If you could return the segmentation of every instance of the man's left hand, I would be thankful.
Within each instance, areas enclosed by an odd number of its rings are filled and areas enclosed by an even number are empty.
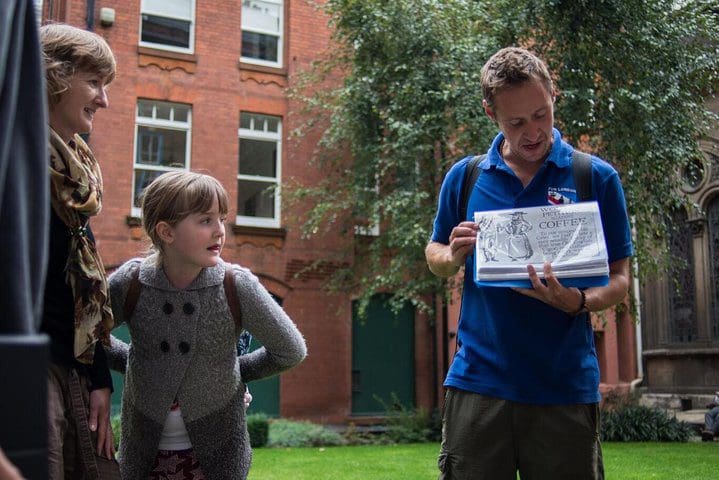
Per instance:
[[[90,407],[90,412],[88,422],[90,430],[97,433],[97,454],[110,459],[114,457],[114,441],[110,419],[110,399],[111,393],[110,388],[103,388],[91,391],[89,399]]]
[[[570,287],[564,287],[553,273],[550,262],[545,262],[543,266],[544,279],[546,284],[540,280],[535,269],[531,264],[527,266],[530,282],[534,288],[514,288],[514,290],[525,295],[541,301],[568,314],[573,314],[579,311],[582,300],[582,296],[578,288]]]

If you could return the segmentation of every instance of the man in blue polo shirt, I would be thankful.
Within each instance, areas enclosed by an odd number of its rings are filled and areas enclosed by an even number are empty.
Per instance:
[[[468,159],[459,162],[449,171],[442,186],[432,237],[425,252],[430,271],[441,277],[453,276],[465,265],[463,296],[458,331],[458,351],[447,374],[442,446],[439,461],[442,479],[468,479],[515,480],[517,470],[523,479],[602,479],[603,469],[598,431],[599,371],[589,314],[615,305],[625,297],[629,284],[629,258],[633,252],[623,191],[616,170],[596,156],[591,159],[593,197],[599,204],[609,260],[609,285],[585,289],[567,288],[554,276],[550,263],[543,266],[544,282],[530,264],[527,269],[532,288],[480,287],[473,282],[473,249],[479,227],[471,220],[473,212],[546,205],[577,200],[572,164],[573,147],[562,140],[560,132],[554,128],[554,88],[546,65],[529,51],[518,48],[504,48],[493,55],[481,70],[485,112],[500,130],[479,167],[482,171],[468,199],[467,218],[459,218],[459,200]]]

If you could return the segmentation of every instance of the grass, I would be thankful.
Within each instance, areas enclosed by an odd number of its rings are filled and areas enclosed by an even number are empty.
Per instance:
[[[248,480],[365,480],[370,478],[374,480],[437,480],[438,472],[436,460],[439,449],[438,444],[413,444],[407,445],[304,448],[265,448],[255,449],[253,463]],[[605,474],[607,479],[636,480],[703,480],[717,477],[717,467],[719,463],[719,442],[709,443],[648,443],[603,443]]]

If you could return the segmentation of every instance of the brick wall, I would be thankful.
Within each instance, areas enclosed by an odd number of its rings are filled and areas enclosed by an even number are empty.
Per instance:
[[[325,17],[306,1],[289,1],[285,9],[285,49],[282,69],[254,68],[240,63],[240,0],[197,1],[194,54],[175,54],[138,47],[140,0],[128,0],[121,2],[97,0],[95,4],[95,31],[107,39],[116,56],[118,65],[117,77],[109,89],[110,108],[97,113],[90,144],[102,167],[105,184],[104,208],[99,218],[92,220],[98,246],[109,269],[143,253],[148,244],[139,239],[139,230],[128,225],[127,218],[131,213],[135,110],[138,98],[192,104],[191,168],[208,172],[222,181],[230,195],[230,224],[234,220],[237,196],[238,132],[240,111],[277,115],[283,118],[282,179],[301,178],[305,181],[319,178],[320,174],[309,164],[318,139],[312,135],[299,141],[291,141],[288,134],[303,121],[287,98],[287,88],[293,85],[295,75],[328,47],[331,38]],[[283,299],[283,306],[306,337],[310,356],[299,367],[281,377],[281,414],[331,423],[346,422],[351,412],[351,298],[349,294],[331,296],[320,287],[326,272],[294,277],[298,267],[318,259],[327,259],[332,262],[352,260],[340,256],[340,238],[333,232],[310,240],[302,239],[298,228],[301,212],[282,208],[282,232],[235,230],[229,224],[223,259],[249,267],[270,291]],[[433,382],[431,337],[426,319],[416,319],[416,377],[417,404],[428,408],[433,405],[437,389]],[[85,1],[67,0],[55,19],[85,28]],[[100,26],[99,13],[102,7],[115,8],[115,23],[110,27]]]

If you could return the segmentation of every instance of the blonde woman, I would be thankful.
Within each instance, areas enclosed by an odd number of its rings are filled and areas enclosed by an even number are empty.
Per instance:
[[[50,356],[48,394],[48,423],[49,479],[81,478],[88,467],[81,453],[81,437],[90,431],[97,454],[109,458],[114,457],[113,439],[109,419],[112,383],[103,345],[109,343],[109,333],[113,324],[107,281],[102,262],[96,250],[89,219],[100,212],[102,199],[102,178],[99,166],[92,152],[80,135],[91,133],[95,114],[108,106],[107,85],[114,79],[116,66],[113,54],[103,37],[68,25],[53,24],[40,27],[40,38],[46,74],[50,132],[49,145],[50,155],[51,211],[49,258],[41,330],[50,337]]]

